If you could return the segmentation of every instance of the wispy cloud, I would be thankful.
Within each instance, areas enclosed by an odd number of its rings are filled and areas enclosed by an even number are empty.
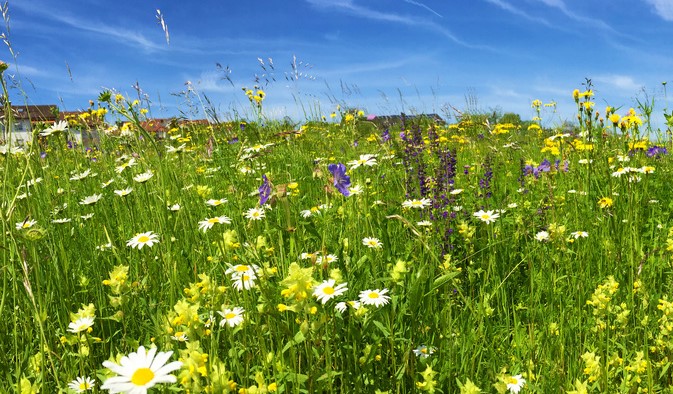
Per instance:
[[[430,12],[436,15],[436,16],[443,17],[442,15],[437,12],[426,5],[416,1],[412,0],[403,0],[407,3],[418,6],[425,9]]]
[[[488,46],[472,44],[465,41],[459,38],[448,29],[432,21],[428,21],[427,18],[418,18],[387,12],[383,12],[357,5],[351,0],[305,0],[312,5],[321,8],[333,8],[346,13],[359,17],[367,19],[398,23],[410,26],[415,26],[434,31],[455,43],[466,48],[482,50],[487,50],[493,52],[499,52],[499,50]]]
[[[542,24],[550,27],[554,26],[544,18],[533,16],[522,10],[503,0],[484,0],[503,9],[511,13],[519,16],[534,22]]]
[[[156,51],[166,49],[165,45],[158,44],[147,37],[139,31],[127,29],[119,26],[107,24],[100,21],[92,21],[90,17],[82,18],[66,14],[60,10],[51,8],[46,4],[34,5],[30,6],[24,3],[19,2],[12,3],[12,7],[20,10],[33,17],[38,16],[54,22],[60,23],[74,29],[104,36],[113,39],[116,43],[140,48],[146,51]],[[154,16],[150,16],[149,19]]]
[[[646,0],[646,2],[653,6],[655,13],[659,15],[663,19],[667,21],[673,21],[673,2],[670,0]]]
[[[605,22],[601,20],[594,17],[586,17],[575,13],[570,10],[567,6],[564,0],[538,0],[548,6],[559,10],[565,15],[569,18],[578,22],[585,23],[593,27],[597,27],[602,30],[610,32],[610,33],[619,34],[617,31]]]
[[[631,93],[635,93],[641,89],[646,85],[635,81],[633,77],[627,75],[615,74],[606,74],[602,75],[599,75],[591,79],[597,82],[600,82],[602,85],[612,87],[624,91]]]

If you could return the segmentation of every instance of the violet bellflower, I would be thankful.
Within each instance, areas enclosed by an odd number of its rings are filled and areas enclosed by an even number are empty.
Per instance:
[[[346,173],[346,166],[341,163],[337,164],[329,164],[328,169],[331,173],[333,177],[334,181],[334,185],[337,190],[342,194],[347,197],[350,195],[349,187],[351,186],[350,177]]]
[[[272,191],[270,183],[265,173],[262,177],[263,182],[259,189],[260,202],[259,202],[261,207],[262,206],[266,203],[270,196]]]

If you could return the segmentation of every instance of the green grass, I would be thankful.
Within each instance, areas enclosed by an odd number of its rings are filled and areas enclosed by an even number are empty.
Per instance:
[[[123,98],[101,95],[98,107],[108,109],[107,119],[129,119],[128,133],[107,132],[102,124],[100,148],[90,151],[66,146],[67,131],[36,139],[21,152],[1,154],[2,232],[0,352],[5,355],[0,381],[7,392],[66,392],[68,383],[79,376],[96,378],[96,391],[113,373],[101,364],[136,351],[139,345],[173,352],[170,361],[182,361],[175,384],[157,385],[152,390],[163,392],[408,393],[421,391],[451,393],[506,392],[513,376],[520,375],[526,380],[521,392],[666,393],[671,382],[673,307],[669,302],[671,291],[671,157],[665,153],[651,158],[646,153],[652,146],[671,148],[670,141],[640,140],[637,125],[603,126],[585,109],[572,135],[553,129],[504,127],[505,133],[465,118],[459,123],[442,127],[425,121],[390,130],[390,141],[371,123],[356,118],[340,122],[307,122],[298,132],[263,117],[262,99],[255,108],[257,118],[240,127],[238,123],[177,127],[159,141],[139,127],[144,111]],[[346,198],[335,188],[328,165],[356,160],[365,154],[376,155],[376,166],[346,166],[352,183],[363,190]],[[390,298],[383,306],[345,304],[343,313],[334,309],[338,302],[357,301],[361,291],[386,289]],[[323,304],[313,296],[315,286],[330,278],[347,286],[346,293]],[[247,220],[244,212],[258,207],[263,174],[274,184],[263,220]],[[253,288],[238,290],[228,269],[238,264],[256,267]],[[136,234],[152,231],[159,242],[138,250],[126,245]],[[222,325],[220,311],[237,307],[245,309],[241,325]],[[89,331],[69,332],[69,324],[84,316],[96,317]],[[199,221],[223,215],[231,221],[200,232]],[[433,205],[424,209],[402,208],[404,200],[429,198]],[[525,175],[524,166],[537,167],[547,158],[551,170]],[[473,214],[481,209],[500,216],[488,225]],[[361,242],[366,236],[379,239],[383,247],[370,249]],[[155,175],[142,184],[133,178],[150,169]],[[578,97],[578,108],[590,107],[592,96]],[[89,206],[80,202],[97,193],[103,197]],[[129,187],[134,191],[122,198],[113,192]],[[209,207],[208,199],[224,199],[228,202]],[[643,170],[614,175],[620,167]],[[600,208],[601,198],[612,198],[612,205]],[[318,259],[329,255],[335,260],[324,264]],[[423,348],[428,358],[414,353]]]

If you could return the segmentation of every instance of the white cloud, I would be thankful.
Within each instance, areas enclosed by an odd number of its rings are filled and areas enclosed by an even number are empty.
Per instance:
[[[645,85],[635,81],[632,77],[627,75],[611,74],[607,74],[605,75],[600,75],[592,78],[594,81],[604,85],[613,87],[620,90],[631,92],[635,92],[641,89]]]
[[[646,2],[653,6],[656,13],[663,19],[667,21],[673,21],[673,1],[669,0],[646,0]]]
[[[552,27],[553,25],[545,19],[540,17],[534,16],[531,15],[522,10],[503,0],[486,0],[486,1],[499,7],[511,13],[522,17],[531,21],[543,24]]]

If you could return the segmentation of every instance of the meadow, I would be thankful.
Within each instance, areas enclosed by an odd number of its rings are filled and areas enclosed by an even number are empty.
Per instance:
[[[37,393],[75,392],[300,393],[668,393],[673,382],[673,292],[671,285],[673,244],[670,137],[673,116],[664,108],[665,131],[651,130],[652,106],[599,108],[590,83],[566,96],[577,104],[577,117],[572,124],[545,125],[543,118],[554,111],[554,103],[531,102],[532,122],[501,123],[478,113],[460,112],[446,125],[415,116],[384,128],[356,110],[333,109],[334,113],[295,125],[264,118],[262,89],[246,91],[254,117],[209,124],[174,124],[161,139],[143,127],[151,107],[114,92],[103,92],[80,120],[36,126],[33,142],[23,147],[3,145],[0,150],[2,236],[0,320],[1,387],[4,392]],[[98,146],[88,150],[71,142],[71,131],[90,126],[92,117],[100,135]]]

